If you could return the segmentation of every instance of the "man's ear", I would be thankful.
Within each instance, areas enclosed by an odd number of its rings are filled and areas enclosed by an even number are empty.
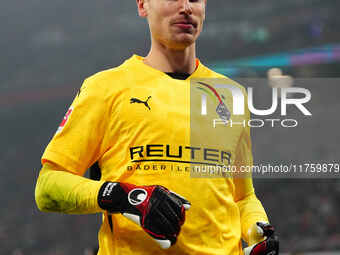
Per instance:
[[[145,17],[147,16],[147,12],[145,6],[145,0],[136,0],[138,11],[138,15],[141,17]]]

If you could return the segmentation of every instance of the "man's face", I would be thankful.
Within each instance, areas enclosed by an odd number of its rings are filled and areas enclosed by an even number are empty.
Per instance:
[[[139,13],[140,16],[147,17],[151,33],[152,38],[169,48],[176,49],[183,49],[194,43],[202,30],[203,22],[205,18],[205,12],[206,0],[144,0],[140,1],[137,1]]]

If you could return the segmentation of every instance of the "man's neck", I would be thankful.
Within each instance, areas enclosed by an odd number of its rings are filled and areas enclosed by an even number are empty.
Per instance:
[[[196,61],[195,44],[192,45],[182,50],[177,50],[166,48],[163,44],[153,42],[150,51],[144,60],[144,63],[154,68],[163,72],[174,72],[187,73],[191,74],[195,71],[196,67]]]

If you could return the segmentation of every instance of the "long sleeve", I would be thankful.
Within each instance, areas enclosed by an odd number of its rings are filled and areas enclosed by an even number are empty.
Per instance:
[[[45,162],[38,178],[35,189],[35,198],[37,206],[41,211],[50,212],[60,212],[70,214],[88,214],[102,212],[103,210],[98,206],[97,199],[99,189],[104,182],[102,181],[94,181],[74,174],[66,171],[60,167],[50,162]]]
[[[268,219],[265,211],[261,203],[256,196],[253,185],[251,173],[239,171],[238,175],[234,177],[233,181],[235,186],[235,190],[234,199],[237,204],[239,208],[242,232],[242,238],[250,245],[261,240],[255,240],[250,235],[249,237],[249,232],[254,224],[259,221],[268,222]],[[248,127],[241,136],[237,153],[237,157],[235,161],[235,165],[240,169],[245,166],[253,166],[253,161],[251,148],[250,131]]]
[[[249,245],[251,245],[261,240],[252,240],[251,236],[249,236],[250,232],[249,232],[252,228],[255,223],[259,221],[268,222],[268,219],[265,211],[261,203],[256,196],[253,187],[251,178],[240,178],[234,180],[236,188],[238,194],[236,198],[237,205],[238,205],[241,217],[242,237]]]
[[[35,195],[36,202],[39,208],[43,211],[61,212],[65,213],[80,214],[96,213],[102,211],[97,204],[97,194],[103,182],[95,181],[82,177],[90,165],[97,161],[104,153],[108,149],[107,141],[111,141],[111,137],[108,137],[106,131],[111,128],[112,102],[109,95],[106,92],[104,80],[97,81],[95,78],[90,77],[84,81],[81,90],[75,98],[67,112],[57,131],[48,145],[42,157],[42,161],[43,167],[38,178],[36,186]]]

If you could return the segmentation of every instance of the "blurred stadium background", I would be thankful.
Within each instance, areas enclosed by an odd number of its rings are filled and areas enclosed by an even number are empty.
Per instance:
[[[144,55],[148,52],[149,42],[146,22],[137,17],[135,1],[79,1],[3,0],[0,8],[1,52],[0,65],[1,69],[0,84],[0,139],[1,143],[0,160],[0,254],[27,255],[47,255],[93,254],[92,249],[97,246],[97,233],[99,226],[99,215],[75,216],[39,213],[34,202],[34,186],[40,167],[40,157],[46,145],[53,134],[84,78],[98,71],[118,65],[133,53]],[[216,70],[232,77],[266,78],[268,70],[278,66],[284,74],[297,78],[339,78],[340,70],[340,0],[295,0],[219,1],[208,1],[207,17],[205,29],[198,43],[198,51],[201,61]],[[255,188],[281,238],[281,250],[287,254],[330,255],[340,254],[339,216],[340,212],[340,181],[335,179],[255,179]],[[316,113],[306,126],[285,132],[280,129],[265,128],[252,131],[255,162],[339,162],[339,96],[340,88],[336,86],[328,87],[324,84],[313,84],[312,91],[312,101],[311,106]],[[266,95],[267,91],[264,86],[258,88],[258,95]]]

